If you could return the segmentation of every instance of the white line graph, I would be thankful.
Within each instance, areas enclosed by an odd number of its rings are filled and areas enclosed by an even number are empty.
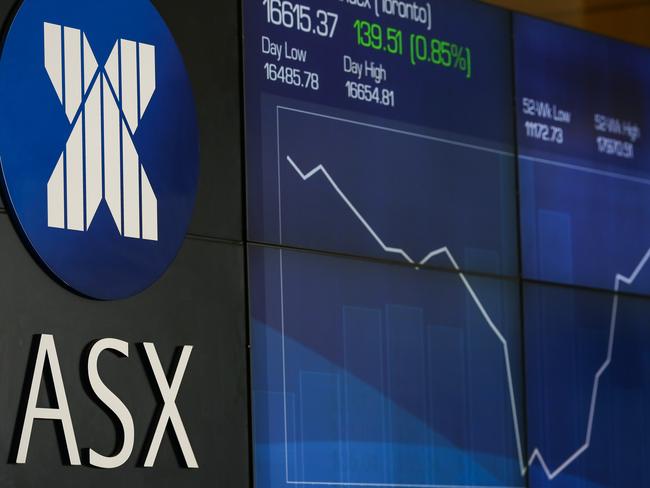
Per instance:
[[[507,375],[508,387],[521,475],[524,476],[535,461],[539,462],[549,480],[553,480],[578,459],[590,446],[600,381],[602,376],[611,364],[614,346],[620,289],[621,283],[631,286],[650,259],[650,248],[630,276],[616,275],[607,352],[606,358],[596,373],[594,379],[589,414],[584,443],[559,466],[551,470],[539,448],[534,448],[530,457],[527,462],[524,457],[521,437],[510,362],[510,355],[507,341],[493,321],[449,249],[445,247],[433,250],[420,260],[416,261],[403,249],[391,246],[384,242],[335,181],[323,165],[319,165],[307,172],[303,172],[290,156],[286,156],[287,161],[302,180],[306,181],[317,175],[321,175],[329,184],[344,202],[373,238],[386,253],[398,255],[411,265],[423,266],[435,257],[443,255],[447,257],[489,327],[502,345]],[[327,485],[346,485],[346,483],[321,483]]]
[[[353,125],[411,137],[510,158],[515,158],[514,153],[482,145],[470,144],[450,139],[343,118],[282,106],[276,106],[276,139],[278,183],[278,211],[279,235],[281,243],[283,232],[281,167],[283,163],[281,147],[280,111],[284,111]],[[329,486],[348,486],[373,488],[523,488],[514,486],[480,485],[406,484],[384,483],[358,483],[323,481],[290,480],[289,473],[288,423],[287,410],[286,383],[285,311],[284,306],[283,250],[280,250],[280,287],[282,334],[282,355],[284,419],[285,454],[285,482],[290,485]],[[329,175],[327,173],[327,179],[364,227],[386,252],[398,255],[414,266],[423,265],[437,256],[445,254],[458,271],[459,267],[449,250],[445,248],[430,252],[418,265],[403,249],[388,247]],[[507,350],[505,339],[495,326],[485,310],[480,306],[482,314],[492,326],[495,333]],[[303,174],[293,162],[288,159],[298,173],[306,180],[318,173],[318,168],[314,169],[309,176]],[[509,385],[513,385],[509,362],[506,361]],[[519,428],[515,426],[517,439],[520,439]],[[471,288],[463,274],[465,286]],[[469,293],[478,301],[473,289]],[[510,398],[514,400],[514,391],[510,391]],[[521,449],[521,441],[516,444]],[[521,450],[518,455],[523,458]]]

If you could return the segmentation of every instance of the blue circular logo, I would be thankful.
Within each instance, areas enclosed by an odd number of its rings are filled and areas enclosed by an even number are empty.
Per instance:
[[[0,59],[0,157],[6,203],[31,249],[53,275],[78,293],[97,299],[111,300],[132,296],[153,284],[171,264],[184,240],[194,205],[198,178],[199,148],[195,107],[189,79],[179,49],[161,16],[148,0],[24,0],[8,31]]]

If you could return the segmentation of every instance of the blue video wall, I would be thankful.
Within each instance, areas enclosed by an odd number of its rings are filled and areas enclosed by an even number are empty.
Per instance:
[[[514,16],[516,85],[523,292],[527,421],[530,487],[576,486],[599,487],[650,486],[645,466],[650,435],[648,394],[650,390],[650,332],[646,326],[650,313],[650,267],[650,235],[646,227],[650,217],[650,148],[645,135],[650,119],[650,51],[524,16]]]
[[[244,2],[248,249],[254,467],[257,488],[315,487],[476,488],[650,486],[643,477],[650,439],[650,331],[643,325],[650,316],[650,232],[643,226],[650,214],[650,151],[644,140],[650,109],[650,51],[467,0],[344,0],[262,0]]]

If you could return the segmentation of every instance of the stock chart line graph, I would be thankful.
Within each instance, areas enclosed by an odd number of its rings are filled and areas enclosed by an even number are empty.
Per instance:
[[[518,459],[521,475],[524,476],[537,460],[549,481],[554,480],[583,455],[590,447],[601,378],[612,364],[618,314],[619,294],[622,285],[632,285],[650,260],[650,248],[629,276],[617,274],[614,283],[614,295],[611,312],[606,357],[594,376],[591,392],[588,420],[583,444],[554,469],[550,468],[540,449],[536,446],[527,460],[524,454],[524,448],[520,431],[511,365],[511,358],[508,342],[493,320],[448,247],[434,249],[421,259],[415,259],[402,248],[391,246],[382,239],[322,164],[316,166],[305,173],[290,155],[286,155],[286,161],[304,183],[316,176],[321,176],[326,181],[384,252],[400,256],[408,263],[416,267],[423,266],[439,255],[446,257],[453,267],[467,292],[483,318],[502,346],[508,384],[508,390],[516,443]]]

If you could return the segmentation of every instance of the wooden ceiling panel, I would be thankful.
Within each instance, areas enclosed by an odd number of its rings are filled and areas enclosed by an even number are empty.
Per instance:
[[[641,45],[650,46],[650,0],[486,0],[487,3],[545,18]]]

